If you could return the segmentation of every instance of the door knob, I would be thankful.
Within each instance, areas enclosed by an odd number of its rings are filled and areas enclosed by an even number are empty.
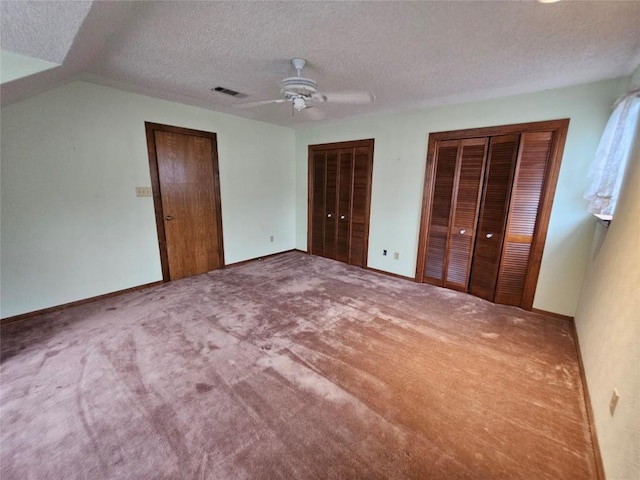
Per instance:
[[[458,232],[462,235],[464,235],[466,231],[465,229],[462,229]]]
[[[332,214],[330,213],[326,215],[328,216],[326,217],[331,218],[332,216]]]
[[[164,219],[168,221],[173,220],[173,217],[169,215],[165,216]]]
[[[340,218],[342,220],[344,220],[346,218],[345,215],[341,215]]]
[[[485,235],[487,239],[489,239],[493,237],[493,234],[492,233],[488,233]]]

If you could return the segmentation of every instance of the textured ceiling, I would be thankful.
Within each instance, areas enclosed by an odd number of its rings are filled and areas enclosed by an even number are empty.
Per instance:
[[[292,118],[289,104],[276,104],[240,110],[236,104],[279,98],[279,80],[295,73],[288,62],[295,56],[309,60],[303,74],[316,80],[321,91],[368,90],[377,95],[373,105],[348,105],[326,104],[319,107],[328,122],[355,116],[536,91],[627,75],[640,63],[640,1],[564,2],[546,5],[530,0],[517,1],[363,2],[30,2],[2,1],[2,49],[60,63],[61,67],[2,85],[3,105],[67,81],[79,78],[149,95],[288,126],[308,125],[311,120],[304,111]],[[218,85],[250,95],[242,100],[210,91]]]
[[[2,1],[0,7],[2,22],[1,36],[2,42],[2,49],[59,64],[63,63],[75,37],[91,7],[91,1],[77,1],[72,8],[59,5],[55,2],[22,2]]]

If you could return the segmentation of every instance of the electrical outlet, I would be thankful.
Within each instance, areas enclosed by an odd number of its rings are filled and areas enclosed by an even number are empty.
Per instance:
[[[152,188],[150,187],[136,187],[136,196],[139,197],[151,197],[152,195]]]
[[[609,407],[611,416],[614,416],[615,411],[620,397],[619,393],[616,388],[614,388],[610,402],[610,403]]]
[[[270,242],[274,242],[274,235],[271,235],[270,238]]]
[[[394,252],[394,259],[397,260],[399,259],[399,252]]]
[[[385,248],[383,251],[383,256],[386,256],[387,255],[387,251]]]

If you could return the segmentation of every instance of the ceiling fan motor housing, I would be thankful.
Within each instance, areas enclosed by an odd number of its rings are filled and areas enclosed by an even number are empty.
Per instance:
[[[300,96],[307,98],[310,98],[313,94],[317,92],[317,82],[308,78],[298,76],[286,78],[281,82],[281,92],[284,97],[288,99]]]

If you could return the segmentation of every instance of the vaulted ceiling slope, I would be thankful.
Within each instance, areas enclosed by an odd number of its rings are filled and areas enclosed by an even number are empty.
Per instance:
[[[544,90],[631,74],[640,62],[640,1],[567,1],[546,5],[533,1],[346,2],[268,1],[193,2],[151,1],[138,2],[84,1],[29,2],[2,0],[1,50],[61,64],[54,68],[2,84],[2,101],[4,105],[72,80],[81,79],[126,90],[291,127],[306,126],[313,120],[304,110],[293,116],[290,104],[272,104],[239,110],[237,104],[280,98],[280,79],[296,74],[289,61],[296,56],[309,60],[303,74],[316,80],[321,91],[367,90],[374,93],[377,101],[369,105],[324,104],[320,106],[327,122],[356,116]],[[217,85],[249,95],[242,99],[211,91]]]

